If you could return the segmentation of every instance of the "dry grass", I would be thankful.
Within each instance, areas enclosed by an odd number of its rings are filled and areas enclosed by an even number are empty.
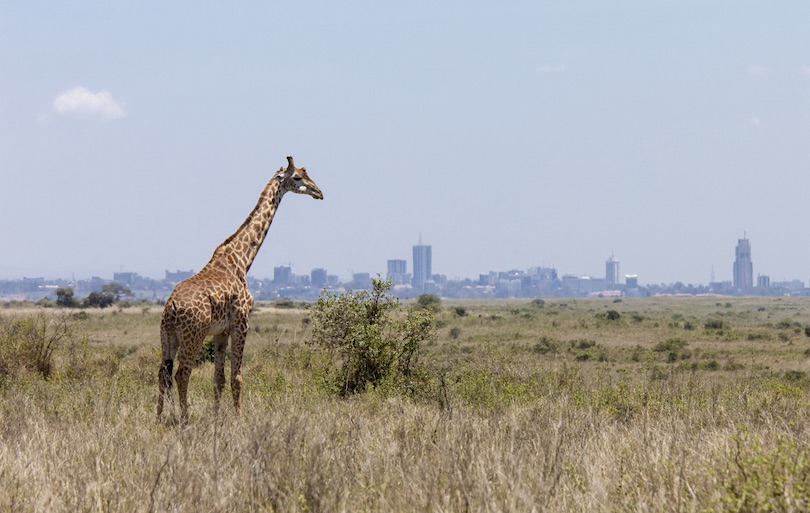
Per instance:
[[[802,328],[810,322],[810,301],[803,299],[654,298],[642,300],[549,300],[542,309],[520,301],[452,303],[439,318],[441,338],[426,350],[443,382],[422,400],[375,392],[340,401],[319,388],[316,358],[305,344],[308,312],[259,310],[254,317],[244,375],[243,413],[235,418],[228,404],[216,419],[211,412],[213,371],[209,363],[195,370],[191,380],[191,422],[183,428],[155,423],[158,312],[93,312],[77,325],[91,340],[82,358],[62,352],[50,380],[23,371],[6,380],[0,404],[0,511],[806,511],[810,505],[810,468],[807,352],[810,343]],[[622,316],[611,322],[598,315],[613,308]],[[722,329],[704,328],[711,319],[725,321]]]

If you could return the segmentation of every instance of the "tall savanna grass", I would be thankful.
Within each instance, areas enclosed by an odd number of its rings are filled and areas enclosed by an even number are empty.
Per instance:
[[[69,320],[71,337],[54,350],[48,376],[35,369],[3,374],[0,410],[0,511],[806,511],[810,506],[810,467],[806,324],[810,318],[810,301],[799,299],[682,300],[654,298],[634,301],[586,300],[548,301],[541,307],[527,301],[463,302],[444,307],[437,318],[439,338],[424,350],[422,361],[433,368],[428,393],[414,396],[383,387],[344,398],[334,395],[323,382],[325,358],[306,343],[311,324],[309,311],[261,309],[255,314],[244,371],[243,410],[237,417],[226,402],[216,416],[213,411],[212,363],[201,363],[191,377],[191,420],[185,427],[157,423],[155,415],[159,358],[157,335],[159,311],[92,312],[87,319]],[[151,331],[155,343],[141,343]]]

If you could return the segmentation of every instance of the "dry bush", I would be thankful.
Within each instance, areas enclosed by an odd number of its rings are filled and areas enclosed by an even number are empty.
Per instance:
[[[54,354],[65,344],[75,340],[75,335],[70,317],[66,315],[49,316],[44,313],[10,318],[0,318],[0,378],[6,381],[22,371],[29,371],[37,373],[44,378],[49,378],[53,372]]]

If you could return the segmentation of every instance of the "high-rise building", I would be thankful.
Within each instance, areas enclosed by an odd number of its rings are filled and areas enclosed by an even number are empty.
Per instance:
[[[430,279],[432,272],[432,247],[429,245],[423,245],[420,240],[419,244],[413,246],[413,275],[412,286],[418,291],[423,292],[425,289],[425,285]]]
[[[619,282],[619,261],[615,259],[613,255],[606,261],[606,271],[605,282],[606,290],[614,290],[618,288]]]
[[[327,273],[326,269],[320,268],[315,268],[311,270],[310,277],[311,286],[316,289],[321,290],[327,283]]]
[[[291,266],[279,266],[274,268],[274,277],[273,281],[276,286],[286,286],[290,285],[292,272],[291,271]]]
[[[740,290],[744,290],[752,288],[754,284],[753,279],[753,266],[751,256],[751,248],[749,240],[745,237],[738,240],[735,253],[736,257],[733,266],[733,288]]]
[[[407,264],[406,260],[393,259],[387,261],[387,280],[391,280],[394,285],[401,285],[406,283],[407,268]]]
[[[191,270],[187,271],[176,270],[178,271],[172,272],[166,269],[165,274],[165,281],[173,283],[177,283],[191,277],[195,272]]]

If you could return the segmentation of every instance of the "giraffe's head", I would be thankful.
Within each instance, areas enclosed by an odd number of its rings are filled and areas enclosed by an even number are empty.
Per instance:
[[[323,194],[315,183],[308,175],[304,167],[298,168],[294,166],[293,157],[287,156],[288,165],[286,168],[282,167],[278,170],[275,176],[280,183],[282,190],[286,192],[290,191],[296,193],[309,195],[316,199],[323,200]]]

